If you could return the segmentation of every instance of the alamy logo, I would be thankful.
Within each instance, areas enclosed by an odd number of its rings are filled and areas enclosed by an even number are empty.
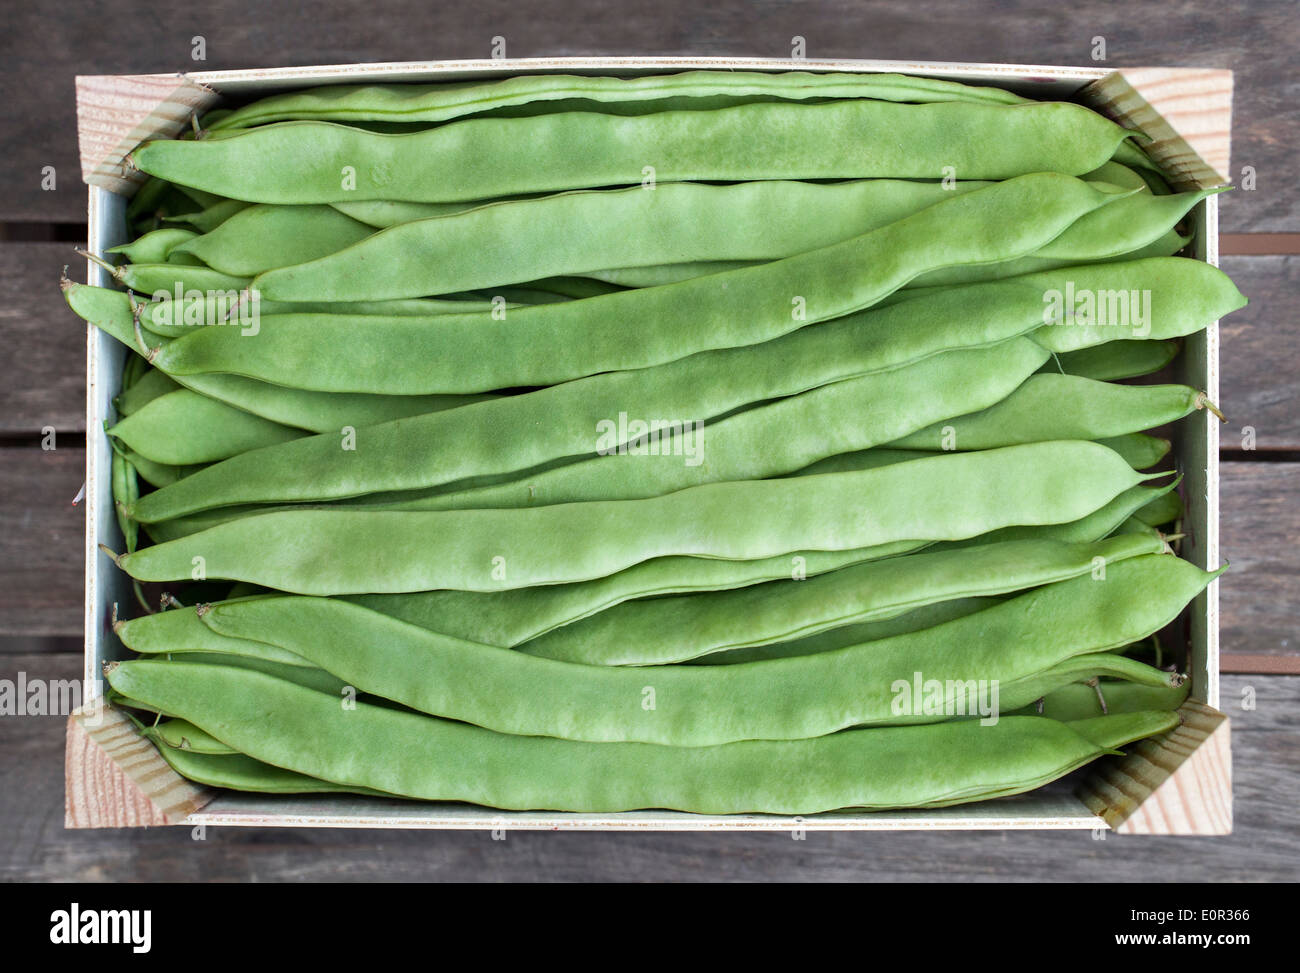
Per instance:
[[[627,412],[620,412],[617,420],[605,419],[598,421],[596,452],[600,455],[665,456],[679,456],[684,458],[684,465],[691,467],[698,466],[703,462],[704,436],[704,422],[700,420],[629,419]]]
[[[1147,290],[1095,290],[1075,287],[1074,281],[1067,281],[1065,290],[1050,289],[1044,292],[1044,323],[1050,325],[1069,325],[1103,327],[1115,327],[1131,329],[1131,337],[1140,338],[1148,336],[1151,329],[1151,292]]]
[[[0,717],[11,716],[66,716],[82,706],[84,701],[100,696],[100,691],[91,692],[77,680],[29,678],[25,671],[18,671],[16,680],[0,679]]]
[[[130,944],[134,953],[149,953],[151,946],[151,910],[81,910],[78,903],[73,902],[68,910],[57,910],[51,914],[50,942],[56,944]]]
[[[981,716],[980,724],[987,726],[996,725],[999,718],[999,680],[954,680],[924,679],[922,672],[913,672],[912,680],[897,679],[890,686],[892,694],[891,713],[896,716]]]
[[[253,288],[235,291],[185,289],[179,281],[172,292],[160,289],[150,296],[154,304],[149,313],[156,315],[159,324],[170,327],[237,326],[245,336],[256,336],[260,331],[260,292]]]

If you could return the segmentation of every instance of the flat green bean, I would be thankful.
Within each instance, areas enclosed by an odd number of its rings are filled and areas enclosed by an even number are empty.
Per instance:
[[[186,778],[205,785],[258,793],[283,794],[312,793],[351,793],[372,796],[389,796],[367,788],[335,784],[258,761],[216,742],[223,750],[198,750],[174,744],[172,738],[188,743],[203,731],[184,721],[168,720],[156,727],[143,729],[144,736],[154,741],[160,754],[175,772]],[[182,724],[183,728],[166,729],[173,724]],[[212,741],[216,739],[205,734],[204,739]]]
[[[318,778],[425,800],[461,800],[494,807],[598,812],[658,808],[709,813],[806,814],[846,807],[883,808],[942,806],[1031,790],[1131,741],[1167,731],[1178,724],[1176,715],[1165,713],[1122,714],[1074,725],[1036,717],[1007,718],[988,728],[967,720],[927,726],[855,730],[806,741],[756,741],[710,748],[685,748],[630,744],[596,745],[538,737],[518,737],[362,703],[345,713],[331,697],[259,674],[220,667],[204,668],[136,661],[112,664],[105,675],[112,686],[132,700],[172,711],[256,760]]]
[[[923,542],[907,541],[837,552],[806,551],[764,559],[737,561],[684,556],[656,558],[593,581],[488,592],[434,590],[409,593],[353,595],[344,599],[413,624],[469,641],[509,647],[634,598],[739,587],[783,578],[812,577],[851,564],[892,556],[925,547]]]
[[[284,425],[337,437],[346,426],[361,427],[409,416],[424,415],[481,401],[493,397],[471,396],[340,395],[285,388],[233,375],[181,376],[179,384],[243,410]],[[65,298],[73,311],[133,350],[137,348],[132,304],[126,293],[74,283],[65,279],[62,283]],[[151,342],[166,340],[150,335]]]
[[[227,372],[293,387],[342,392],[385,392],[389,394],[474,393],[509,387],[548,385],[608,370],[640,368],[679,359],[699,351],[760,343],[812,324],[867,308],[922,272],[940,267],[1004,260],[1037,250],[1081,215],[1116,199],[1093,184],[1050,173],[1039,173],[995,184],[939,203],[858,237],[768,263],[667,285],[495,314],[440,315],[434,328],[414,317],[369,317],[361,330],[351,320],[315,315],[263,315],[254,341],[239,328],[205,328],[160,347],[151,360],[170,375]],[[339,350],[328,359],[302,352],[315,341]]]
[[[381,511],[311,510],[265,513],[225,523],[193,535],[120,557],[117,563],[138,581],[189,578],[200,556],[207,577],[245,581],[304,594],[416,591],[442,587],[486,591],[599,578],[657,556],[686,555],[746,560],[770,557],[804,549],[843,550],[899,541],[958,540],[1008,526],[1064,523],[1082,518],[1143,479],[1114,452],[1095,443],[1063,441],[951,454],[866,471],[771,480],[707,484],[651,499],[562,504],[522,510]],[[586,537],[579,549],[555,545],[555,537]],[[873,498],[869,510],[859,502],[864,495]]]
[[[814,98],[866,98],[894,101],[974,101],[997,104],[1021,104],[1027,100],[1002,89],[894,74],[698,71],[630,78],[559,75],[526,75],[493,81],[424,85],[359,85],[327,86],[267,97],[237,109],[208,127],[215,131],[299,119],[346,121],[392,121],[436,123],[497,108],[540,102],[578,99],[607,105],[625,101],[657,103],[671,97],[686,102],[724,97],[762,97],[795,100]]]
[[[309,667],[310,663],[293,653],[261,641],[236,638],[219,635],[202,623],[194,607],[180,607],[114,623],[115,633],[128,648],[143,655],[153,655],[201,653],[207,655],[231,655],[263,660],[284,665]]]
[[[178,389],[154,399],[132,414],[108,429],[108,434],[119,439],[134,451],[157,463],[175,466],[197,465],[218,461],[248,450],[301,438],[305,433],[241,410],[188,389]]]
[[[245,208],[207,233],[187,240],[171,252],[191,254],[213,269],[234,276],[248,278],[272,269],[312,261],[346,249],[370,236],[374,229],[326,205],[288,207],[262,205]],[[318,295],[306,294],[305,300],[320,300]]]
[[[143,497],[132,514],[142,521],[159,521],[229,504],[336,499],[386,491],[424,490],[471,477],[528,470],[550,461],[595,452],[600,424],[625,413],[634,418],[711,419],[742,406],[908,362],[950,348],[991,343],[1031,331],[1035,342],[1051,344],[1062,331],[1078,346],[1114,339],[1131,330],[1117,326],[1043,325],[1045,292],[1069,286],[1134,289],[1151,293],[1152,314],[1145,328],[1154,338],[1189,333],[1240,306],[1244,299],[1222,272],[1199,261],[1167,258],[1054,272],[959,288],[937,288],[898,304],[806,328],[758,346],[701,353],[655,368],[606,374],[456,410],[373,426],[358,437],[357,450],[341,451],[335,435],[311,438],[231,458],[171,488]],[[82,314],[108,328],[120,328],[119,320]]]
[[[170,253],[178,246],[199,236],[194,231],[173,227],[166,227],[149,232],[127,244],[107,249],[108,253],[120,254],[133,263],[158,263],[166,261]]]
[[[130,508],[139,495],[137,472],[130,462],[120,451],[113,450],[110,469],[111,485],[116,520],[122,533],[127,551],[132,552],[137,548],[139,525],[129,514]]]
[[[724,667],[661,666],[654,669],[577,665],[449,638],[334,599],[287,597],[257,599],[212,606],[202,621],[223,634],[261,638],[298,653],[352,685],[424,712],[512,734],[550,736],[590,742],[643,742],[674,746],[707,746],[744,740],[810,738],[852,727],[934,722],[967,712],[963,686],[1001,685],[1000,702],[1011,710],[1042,696],[1039,684],[1021,694],[1012,686],[1077,657],[1121,647],[1166,625],[1214,577],[1171,555],[1144,555],[1108,565],[1104,581],[1085,576],[1046,585],[981,611],[928,629],[833,652]],[[898,682],[910,687],[914,676],[943,684],[943,707],[897,705]],[[1153,670],[1166,685],[1170,675]]]
[[[177,215],[164,216],[164,221],[174,223],[187,223],[200,233],[208,233],[250,205],[247,201],[235,199],[225,199],[205,209],[193,212],[184,212]]]
[[[937,203],[989,185],[981,182],[958,182],[949,191],[942,183],[898,180],[863,180],[826,184],[776,180],[722,185],[688,183],[666,184],[653,190],[580,191],[481,206],[456,214],[400,224],[311,260],[262,274],[253,285],[270,300],[378,300],[447,293],[563,275],[585,274],[612,266],[628,268],[699,261],[769,261],[824,247],[875,230]]]
[[[827,456],[867,448],[894,439],[893,431],[916,427],[934,416],[950,416],[963,410],[962,402],[998,402],[1042,361],[1046,353],[1028,338],[1015,338],[993,346],[943,352],[911,364],[831,384],[742,412],[705,426],[671,429],[623,451],[575,462],[499,484],[386,502],[387,509],[434,510],[527,507],[590,500],[636,499],[661,495],[704,483],[765,478],[793,472]],[[819,430],[816,436],[805,435],[808,429]],[[1045,436],[1040,439],[1076,437]]]
[[[1177,521],[1184,515],[1184,506],[1181,498],[1178,493],[1172,491],[1153,499],[1148,503],[1138,509],[1133,515],[1138,521],[1153,527],[1158,527]]]
[[[1109,713],[1115,714],[1145,711],[1174,711],[1189,697],[1191,683],[1187,680],[1177,687],[1154,687],[1121,681],[1102,681],[1097,685],[1079,683],[1063,686],[1046,694],[1040,703],[1032,704],[1007,715],[1038,715],[1063,721],[1070,721],[1100,717]]]
[[[850,624],[793,640],[733,649],[702,656],[688,661],[690,665],[728,665],[813,654],[845,648],[926,629],[988,608],[1001,602],[1003,598],[992,596],[951,599],[934,603],[885,619]]]
[[[794,640],[844,626],[890,618],[934,602],[1016,591],[1100,570],[1127,558],[1163,552],[1165,545],[1159,539],[1136,535],[1120,535],[1090,544],[1076,545],[1050,540],[1012,541],[952,550],[919,553],[848,567],[805,581],[779,581],[733,590],[628,602],[518,646],[518,651],[545,658],[596,665],[644,666],[680,662],[716,652]]]
[[[135,468],[140,478],[156,488],[172,484],[203,467],[176,467],[153,462],[118,443],[117,447]],[[146,529],[155,540],[157,539],[147,524]]]
[[[642,184],[651,165],[656,182],[885,177],[937,180],[953,170],[966,179],[1003,180],[1030,173],[1086,174],[1107,161],[1130,132],[1090,110],[1070,103],[984,104],[950,102],[912,105],[848,99],[825,104],[759,103],[703,112],[667,112],[631,117],[579,112],[512,119],[472,119],[406,135],[386,135],[326,122],[288,121],[251,129],[229,138],[195,141],[153,140],[132,151],[130,161],[143,172],[236,199],[274,203],[325,203],[362,199],[451,202],[525,193]]]
[[[1103,438],[1096,441],[1119,453],[1134,469],[1141,470],[1148,469],[1163,460],[1171,450],[1172,444],[1170,440],[1143,433],[1131,433],[1113,437]]]
[[[1162,369],[1176,357],[1180,349],[1180,343],[1177,339],[1161,340],[1126,339],[1114,341],[1055,356],[1042,367],[1042,371],[1076,375],[1101,381],[1113,381],[1147,375]]]
[[[128,416],[138,411],[146,405],[156,399],[180,388],[180,385],[164,373],[154,368],[150,368],[135,380],[128,382],[124,374],[123,391],[114,398],[114,406],[119,416]],[[140,356],[134,354],[133,359],[144,361]]]
[[[1120,436],[1173,422],[1207,405],[1205,394],[1183,385],[1123,385],[1074,376],[1045,372],[1031,376],[1017,389],[988,408],[971,414],[943,420],[889,443],[892,448],[940,450],[972,450],[1057,439],[1101,439]]]

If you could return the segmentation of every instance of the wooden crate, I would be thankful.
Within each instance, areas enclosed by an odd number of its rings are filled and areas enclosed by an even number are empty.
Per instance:
[[[98,546],[122,549],[111,496],[107,437],[90,435],[87,442],[86,635],[87,705],[69,718],[66,749],[67,827],[127,827],[159,824],[490,829],[734,830],[1061,829],[1109,828],[1128,833],[1227,834],[1232,821],[1229,722],[1219,710],[1217,581],[1189,608],[1192,697],[1181,709],[1182,725],[1163,737],[1130,746],[1126,755],[1097,762],[1076,792],[1048,789],[1008,799],[943,809],[881,813],[839,812],[798,818],[762,815],[716,816],[654,811],[602,815],[503,811],[469,806],[330,796],[267,797],[209,790],[180,779],[122,715],[103,703],[99,689],[102,663],[128,655],[111,630],[112,605],[132,601],[126,580]],[[483,80],[524,73],[613,74],[628,76],[696,69],[904,73],[1001,86],[1032,97],[1079,101],[1129,127],[1139,128],[1154,139],[1146,148],[1180,190],[1222,185],[1228,166],[1232,79],[1230,71],[1169,68],[1112,71],[1086,67],[854,60],[802,61],[714,57],[547,58],[426,62],[77,78],[78,122],[83,176],[89,187],[89,249],[96,254],[125,240],[125,204],[143,177],[123,163],[128,153],[144,139],[176,135],[197,112],[232,99],[327,83]],[[1188,537],[1182,554],[1201,568],[1218,567],[1218,427],[1200,410],[1179,423],[1174,455],[1183,477]],[[87,354],[87,429],[96,430],[109,418],[126,350],[91,326]],[[1218,398],[1218,330],[1215,325],[1186,341],[1177,379]],[[1197,258],[1218,265],[1217,196],[1194,209]],[[107,274],[88,263],[88,282],[108,286]]]

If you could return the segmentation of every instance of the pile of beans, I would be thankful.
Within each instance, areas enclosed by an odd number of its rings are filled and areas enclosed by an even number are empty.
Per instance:
[[[1132,132],[1077,104],[1030,101],[1005,91],[900,75],[699,72],[629,79],[548,75],[437,85],[330,86],[210,112],[180,138],[145,142],[130,159],[148,177],[126,211],[133,240],[97,256],[121,288],[63,284],[70,307],[130,349],[111,437],[113,490],[126,550],[109,553],[134,582],[145,612],[114,627],[135,658],[105,666],[111,692],[180,775],[205,784],[264,793],[336,792],[584,813],[659,808],[719,814],[937,807],[1027,792],[1136,740],[1170,731],[1190,687],[1158,636],[1215,577],[1176,556],[1181,503],[1165,427],[1212,405],[1198,389],[1147,381],[1177,357],[1182,340],[1246,303],[1222,272],[1188,256],[1190,212],[1210,191],[1173,192]],[[143,594],[148,582],[167,584],[160,611]]]

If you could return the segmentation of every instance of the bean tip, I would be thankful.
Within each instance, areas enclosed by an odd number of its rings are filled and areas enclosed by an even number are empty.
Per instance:
[[[1204,409],[1210,412],[1218,418],[1220,422],[1226,424],[1228,421],[1223,412],[1209,399],[1206,392],[1202,391],[1197,393],[1195,401],[1196,408],[1200,409]]]

